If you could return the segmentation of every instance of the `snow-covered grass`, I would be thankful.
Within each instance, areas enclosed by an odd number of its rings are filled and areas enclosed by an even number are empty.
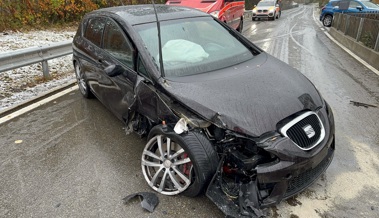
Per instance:
[[[52,89],[67,83],[74,78],[74,75],[72,63],[72,55],[68,55],[63,57],[50,60],[48,62],[51,79],[47,81],[43,78],[42,66],[40,63],[4,72],[0,72],[0,112],[10,107],[14,106]],[[0,56],[10,51],[49,44],[62,41],[71,40],[75,34],[75,31],[71,30],[54,30],[46,31],[14,32],[11,31],[0,33]]]

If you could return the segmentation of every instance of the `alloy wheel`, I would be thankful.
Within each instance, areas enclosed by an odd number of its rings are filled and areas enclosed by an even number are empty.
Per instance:
[[[168,137],[163,135],[157,135],[150,139],[146,145],[143,152],[141,162],[142,170],[145,178],[149,186],[156,191],[165,195],[176,195],[186,190],[190,186],[191,182],[193,167],[192,162],[188,155],[180,145],[181,144],[175,142]]]
[[[332,22],[332,16],[328,15],[327,14],[323,20],[323,25],[327,27],[330,27]]]
[[[83,95],[86,95],[87,93],[87,85],[85,79],[83,78],[83,74],[81,73],[81,69],[79,65],[80,64],[75,64],[75,72],[77,81],[80,91]]]

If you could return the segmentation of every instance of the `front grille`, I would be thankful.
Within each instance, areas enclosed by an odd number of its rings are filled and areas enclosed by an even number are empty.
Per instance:
[[[332,160],[332,151],[330,150],[328,155],[317,166],[302,173],[295,177],[294,177],[288,181],[288,187],[286,192],[284,196],[284,198],[286,198],[290,197],[303,190],[313,183],[326,169],[329,165]]]
[[[280,130],[282,134],[291,139],[297,146],[303,150],[310,150],[323,140],[325,136],[325,131],[321,121],[315,112],[306,112],[296,118],[287,124]]]

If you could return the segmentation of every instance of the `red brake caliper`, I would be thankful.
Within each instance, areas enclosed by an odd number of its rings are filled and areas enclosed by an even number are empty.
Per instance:
[[[183,165],[183,174],[187,175],[188,176],[190,175],[190,171],[192,163],[193,162],[190,162]],[[183,156],[184,159],[188,157],[188,154],[186,153],[184,153]]]

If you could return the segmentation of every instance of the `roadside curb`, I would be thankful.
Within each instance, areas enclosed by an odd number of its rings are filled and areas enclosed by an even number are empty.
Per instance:
[[[35,108],[46,103],[44,100],[45,99],[49,98],[50,100],[55,99],[61,96],[60,93],[70,90],[71,91],[77,89],[77,87],[75,87],[76,81],[75,79],[74,79],[69,81],[69,82],[65,84],[55,88],[47,92],[41,94],[31,99],[11,107],[4,110],[0,112],[0,124],[2,124],[8,121],[9,120],[14,118]],[[28,110],[24,109],[28,108]]]
[[[336,44],[355,59],[379,76],[379,70],[378,70],[367,62],[354,53],[343,45],[338,41],[328,32],[325,31],[326,36],[330,39]],[[329,30],[332,31],[334,30]]]

